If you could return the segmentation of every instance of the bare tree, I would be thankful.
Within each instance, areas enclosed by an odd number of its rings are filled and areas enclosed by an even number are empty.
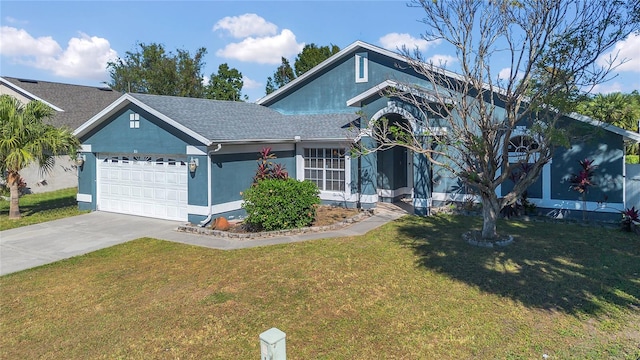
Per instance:
[[[638,0],[414,0],[408,5],[425,10],[423,22],[427,28],[423,39],[451,44],[455,49],[460,71],[453,73],[424,60],[419,50],[401,49],[408,65],[427,81],[422,84],[399,82],[383,95],[409,104],[417,115],[417,123],[391,122],[384,118],[369,122],[369,131],[376,145],[358,149],[364,153],[400,146],[425,155],[431,162],[445,169],[475,190],[482,200],[483,216],[482,239],[491,240],[497,238],[496,221],[501,209],[513,203],[538,177],[558,146],[568,147],[572,136],[564,125],[563,116],[572,110],[576,100],[597,85],[610,79],[613,69],[624,60],[613,57],[604,65],[596,60],[638,28]],[[496,188],[511,177],[516,180],[513,189],[502,198],[497,194]],[[521,144],[509,144],[516,129],[521,126],[527,127]],[[511,67],[505,70],[492,68],[497,59],[508,60]],[[521,171],[524,163],[527,171]]]

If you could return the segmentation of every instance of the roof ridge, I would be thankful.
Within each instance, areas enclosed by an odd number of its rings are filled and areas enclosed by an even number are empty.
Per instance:
[[[140,96],[145,97],[160,97],[164,98],[185,99],[189,99],[193,101],[204,101],[213,102],[241,104],[248,104],[261,106],[261,105],[251,102],[228,100],[213,99],[197,97],[180,96],[174,95],[166,95],[156,94],[140,93],[128,92],[128,94],[134,97]]]
[[[43,83],[59,85],[65,86],[82,87],[100,89],[109,89],[114,92],[117,91],[113,89],[106,84],[103,86],[90,85],[76,84],[59,82],[43,80],[32,79],[15,77],[9,76],[4,76],[3,74],[2,78],[7,79],[14,80],[19,83],[36,84]],[[13,85],[19,85],[15,83]]]

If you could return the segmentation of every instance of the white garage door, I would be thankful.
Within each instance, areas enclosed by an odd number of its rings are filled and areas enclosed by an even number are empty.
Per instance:
[[[173,220],[187,220],[187,185],[188,167],[186,159],[159,155],[149,156],[136,154],[126,155],[120,155],[100,154],[98,160],[98,182],[97,186],[98,194],[98,210]]]

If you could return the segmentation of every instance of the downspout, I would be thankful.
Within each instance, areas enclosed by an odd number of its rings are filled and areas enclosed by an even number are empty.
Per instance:
[[[208,214],[206,218],[198,224],[199,227],[203,227],[207,225],[212,219],[213,214],[212,211],[212,180],[211,169],[212,157],[213,153],[217,152],[222,148],[222,144],[218,143],[216,149],[207,152],[207,160],[208,177],[207,181],[208,185]]]
[[[362,197],[362,158],[361,160],[362,155],[361,155],[357,157],[357,189],[358,195],[357,197],[356,208],[360,210],[362,209],[361,199]]]

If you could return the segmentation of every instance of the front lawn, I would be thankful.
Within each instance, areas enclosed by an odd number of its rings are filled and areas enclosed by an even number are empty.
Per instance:
[[[286,332],[288,359],[541,359],[545,353],[552,359],[636,359],[640,354],[640,243],[636,237],[614,230],[560,224],[500,222],[500,230],[516,235],[515,243],[505,248],[492,249],[472,247],[460,240],[462,232],[481,225],[478,218],[445,216],[424,218],[408,216],[361,236],[230,251],[212,250],[146,238],[46,266],[0,277],[0,350],[3,358],[80,359],[98,358],[157,359],[250,359],[260,357],[259,334],[274,326]]]
[[[8,218],[10,204],[8,200],[0,199],[0,230],[5,230],[18,227],[35,224],[81,214],[87,212],[78,210],[76,199],[77,188],[70,188],[50,192],[34,194],[27,194],[20,197],[19,203],[22,219],[12,220]]]

